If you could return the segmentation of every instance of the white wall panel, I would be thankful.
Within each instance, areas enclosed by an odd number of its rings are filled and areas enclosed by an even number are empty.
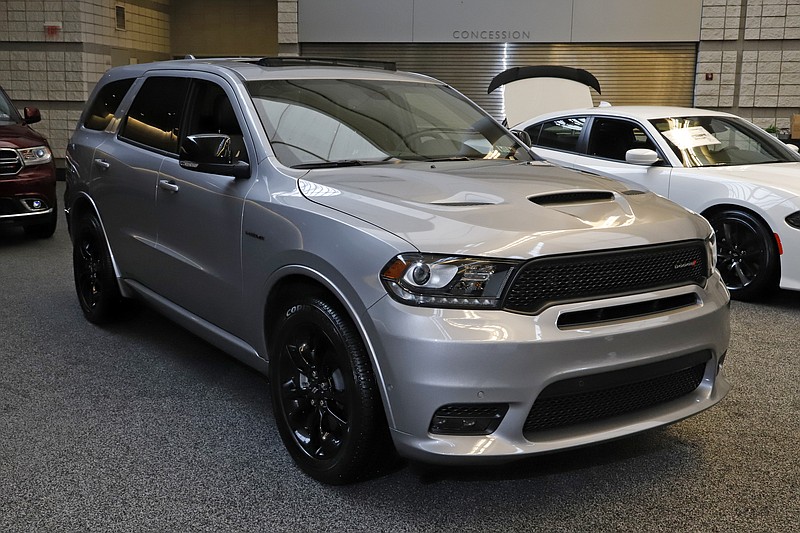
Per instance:
[[[298,0],[299,41],[308,43],[361,42],[458,43],[497,42],[535,43],[628,42],[698,42],[700,35],[700,25],[703,0],[494,0],[490,2],[481,0]]]
[[[702,9],[702,0],[572,0],[574,8],[572,31],[572,42],[676,42],[699,41]]]
[[[414,32],[412,42],[569,42],[571,32],[572,0],[540,0],[536,1],[504,0],[494,0],[490,3],[483,0],[438,0],[434,2],[414,1]]]
[[[300,42],[411,42],[413,31],[414,0],[298,0],[298,35]]]

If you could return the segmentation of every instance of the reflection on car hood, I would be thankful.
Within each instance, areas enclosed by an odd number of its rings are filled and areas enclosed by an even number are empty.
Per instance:
[[[629,190],[625,185],[601,177],[567,171],[547,164],[492,161],[402,164],[374,167],[317,170],[308,173],[300,181],[301,192],[310,200],[355,216],[400,236],[422,251],[485,256],[526,258],[543,254],[563,253],[592,249],[608,249],[703,237],[707,223],[677,206],[652,194]]]

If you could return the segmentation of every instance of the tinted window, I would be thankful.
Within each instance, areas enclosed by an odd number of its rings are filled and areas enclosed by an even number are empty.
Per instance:
[[[525,131],[530,135],[533,146],[539,146],[568,151],[577,151],[577,144],[586,123],[586,117],[569,117],[571,118],[558,119],[550,121],[527,128]]]
[[[244,145],[242,131],[229,98],[222,87],[212,82],[204,80],[195,80],[192,96],[191,114],[187,126],[186,135],[216,133],[228,135],[231,139],[231,149],[233,157],[239,160],[248,161],[247,154]]]
[[[135,79],[124,79],[109,83],[100,89],[90,106],[83,126],[89,129],[101,131],[105,129],[115,117],[116,110],[129,89],[133,83]]]
[[[599,157],[621,161],[625,161],[626,152],[631,149],[641,148],[657,150],[653,144],[638,124],[624,120],[605,118],[594,118],[588,146],[588,154]]]
[[[135,97],[120,135],[120,137],[160,150],[177,154],[178,140],[180,133],[179,129],[183,107],[187,99],[187,94],[189,79],[185,78],[153,77],[147,79]]]

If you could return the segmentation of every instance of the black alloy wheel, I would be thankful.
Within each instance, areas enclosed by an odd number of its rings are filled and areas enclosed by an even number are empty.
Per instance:
[[[732,298],[745,301],[752,301],[766,296],[777,284],[778,258],[778,249],[773,234],[759,218],[747,211],[735,209],[727,209],[712,214],[708,219],[716,233],[718,256],[717,267],[731,293]]]
[[[121,298],[115,274],[102,229],[98,220],[95,216],[86,216],[77,223],[73,241],[73,269],[76,291],[81,308],[86,318],[92,323],[99,324],[107,322],[115,317],[121,304]]]
[[[299,467],[311,477],[328,484],[346,484],[365,477],[374,471],[388,447],[383,437],[387,434],[383,409],[369,359],[363,344],[349,317],[322,299],[306,295],[285,308],[276,327],[269,372],[273,405],[278,428],[285,445]]]

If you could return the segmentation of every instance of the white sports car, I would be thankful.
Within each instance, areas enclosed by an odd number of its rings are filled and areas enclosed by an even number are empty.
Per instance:
[[[559,165],[629,181],[666,197],[706,217],[717,233],[718,267],[733,297],[743,300],[757,299],[777,285],[785,289],[800,290],[800,157],[795,146],[785,144],[755,125],[735,115],[702,109],[647,106],[629,107],[602,106],[551,112],[515,124],[512,129],[526,133],[535,152],[545,159]]]

